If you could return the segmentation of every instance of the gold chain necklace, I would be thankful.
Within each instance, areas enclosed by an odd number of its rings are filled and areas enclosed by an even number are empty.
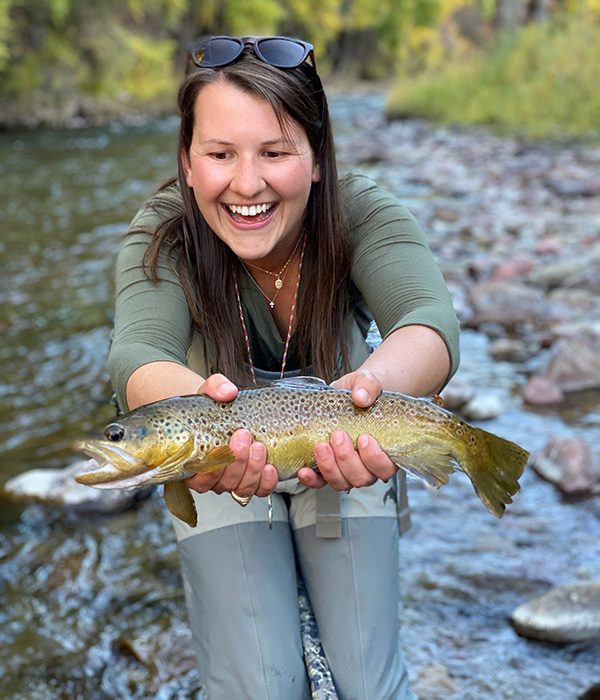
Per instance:
[[[250,272],[247,268],[245,263],[241,263],[248,275],[261,294],[266,300],[269,304],[270,308],[274,308],[276,299],[283,285],[283,281],[281,284],[276,290],[275,295],[271,298],[266,294],[257,281]],[[285,279],[285,272],[283,276]]]
[[[248,262],[244,266],[248,265],[249,266],[275,278],[274,285],[278,292],[283,286],[286,271],[298,248],[302,236],[300,236],[291,254],[284,264],[280,271],[277,273],[270,271]],[[270,307],[274,307],[272,303]],[[273,297],[273,302],[275,298]]]
[[[290,312],[287,335],[285,343],[280,374],[280,378],[283,378],[287,361],[287,357],[290,343],[298,296],[304,255],[306,244],[306,237],[302,235],[303,242],[301,251],[295,292]],[[238,307],[239,315],[244,336],[248,361],[254,385],[257,384],[255,369],[251,350],[249,337],[245,321],[237,279],[238,278],[234,277],[234,283]]]

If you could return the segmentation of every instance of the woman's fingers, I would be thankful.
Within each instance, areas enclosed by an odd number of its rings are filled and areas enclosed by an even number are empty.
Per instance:
[[[327,482],[319,472],[307,467],[300,469],[297,476],[299,481],[305,486],[316,489],[321,488],[327,484]]]
[[[335,454],[331,445],[326,443],[320,443],[314,446],[315,461],[323,479],[334,489],[340,491],[344,491],[351,488],[351,484],[346,480],[337,463]]]
[[[278,483],[279,477],[276,467],[271,464],[266,464],[262,472],[260,482],[255,494],[257,497],[266,497],[274,490]]]
[[[357,440],[357,445],[358,453],[362,462],[371,474],[372,474],[378,479],[386,481],[396,474],[398,468],[381,448],[378,442],[371,435],[365,434],[360,434]]]
[[[215,484],[219,481],[225,470],[224,468],[207,474],[197,474],[189,478],[185,482],[189,488],[198,492],[199,493],[205,493],[212,489]]]
[[[358,370],[345,375],[338,380],[333,382],[331,386],[337,388],[350,389],[353,402],[358,406],[365,408],[373,404],[382,391],[382,384],[376,375],[372,372],[368,370]]]
[[[215,400],[225,402],[233,400],[237,396],[238,388],[228,378],[221,374],[213,374],[207,378],[197,391],[198,394],[205,395]]]
[[[248,497],[256,495],[262,497],[266,496],[274,489],[278,482],[278,473],[274,466],[266,463],[267,457],[267,450],[264,444],[253,441],[251,433],[247,430],[241,428],[232,435],[229,444],[235,458],[233,462],[223,469],[207,474],[199,474],[192,477],[187,481],[189,487],[201,493],[211,490],[218,494],[234,491],[239,497]]]
[[[223,490],[228,491],[235,491],[236,495],[244,497],[254,496],[261,481],[262,473],[266,465],[267,451],[264,445],[258,442],[251,442],[248,447],[247,452],[247,457],[241,465],[242,469],[225,473],[219,483]]]
[[[396,473],[397,468],[390,459],[381,449],[375,439],[368,435],[359,436],[357,450],[348,434],[340,430],[332,432],[329,444],[321,443],[315,446],[314,454],[316,462],[323,479],[335,489],[339,491],[368,486],[373,484],[378,479],[387,480]]]

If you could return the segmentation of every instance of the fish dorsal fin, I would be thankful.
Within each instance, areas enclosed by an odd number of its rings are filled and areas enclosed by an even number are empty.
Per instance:
[[[189,525],[191,527],[195,527],[197,523],[197,513],[192,495],[184,481],[179,480],[164,483],[164,494],[165,502],[169,510],[173,515]]]
[[[297,376],[295,377],[288,377],[280,379],[276,379],[271,382],[271,386],[276,388],[307,389],[326,389],[331,387],[321,378],[309,376]]]

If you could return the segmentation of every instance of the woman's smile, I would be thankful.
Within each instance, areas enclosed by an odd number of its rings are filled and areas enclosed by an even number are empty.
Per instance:
[[[223,204],[225,210],[236,223],[247,225],[248,224],[260,224],[269,221],[275,212],[277,205],[276,201],[267,203],[243,205],[235,204]]]

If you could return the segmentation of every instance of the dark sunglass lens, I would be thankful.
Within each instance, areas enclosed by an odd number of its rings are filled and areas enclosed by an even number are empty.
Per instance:
[[[256,49],[262,59],[269,64],[281,68],[291,68],[299,66],[305,59],[308,53],[304,46],[297,42],[285,39],[273,38],[259,39],[256,44]]]
[[[195,64],[202,67],[216,67],[226,65],[234,61],[243,49],[243,45],[236,39],[224,37],[220,38],[217,37],[201,44],[198,48],[193,51],[193,59]]]

